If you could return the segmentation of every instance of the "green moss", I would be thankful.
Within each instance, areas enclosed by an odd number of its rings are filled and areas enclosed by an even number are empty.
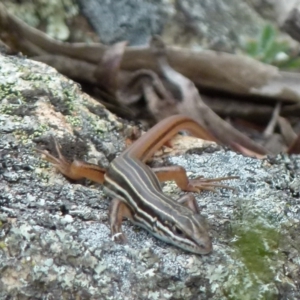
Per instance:
[[[274,273],[271,269],[270,263],[277,255],[278,245],[280,237],[279,232],[272,228],[267,228],[262,224],[253,224],[252,229],[247,229],[246,227],[242,226],[236,229],[235,234],[240,238],[233,244],[237,249],[239,253],[238,257],[239,256],[245,264],[249,271],[257,277],[266,283],[273,279]]]
[[[29,134],[30,139],[32,139],[40,136],[44,134],[44,133],[49,131],[50,129],[48,125],[46,124],[40,124],[40,125],[30,136]]]
[[[232,270],[228,271],[223,274],[226,279],[226,283],[223,287],[223,291],[227,299],[239,299],[243,300],[252,299],[277,299],[278,293],[275,283],[276,272],[282,259],[279,248],[279,244],[281,237],[280,232],[280,228],[278,220],[275,216],[260,212],[250,205],[242,203],[240,207],[236,212],[235,219],[232,223],[232,232],[234,239],[232,245],[235,250],[233,257],[234,261],[239,262],[238,266],[234,266]]]
[[[22,145],[26,145],[30,141],[29,138],[28,133],[23,130],[19,129],[18,129],[13,132],[13,133],[15,137],[19,140]]]
[[[45,183],[49,183],[50,177],[49,178],[49,173],[47,172],[36,172],[36,174],[38,174],[39,181]],[[50,163],[46,164],[47,163],[41,163],[39,168],[48,169],[52,166],[51,165]]]
[[[45,74],[30,72],[25,72],[19,77],[23,79],[23,80],[30,81],[35,81],[33,82],[41,81],[46,82],[50,80],[51,80],[50,74],[49,76],[46,76]]]
[[[13,109],[11,105],[1,105],[0,112],[2,114],[11,115],[13,111]]]
[[[41,154],[37,153],[37,157],[39,158],[37,165],[36,163],[35,173],[38,177],[40,182],[48,183],[50,178],[49,175],[49,173],[47,172],[42,171],[42,169],[49,169],[53,168],[53,165],[49,162],[47,160],[43,159],[43,157]]]
[[[75,111],[74,101],[78,98],[77,92],[78,94],[78,90],[76,86],[73,85],[75,84],[64,83],[63,85],[62,83],[63,93],[63,105],[68,114],[73,114],[71,113]]]
[[[31,132],[29,133],[24,130],[18,129],[14,131],[14,136],[24,145],[31,144],[33,139],[42,135],[50,129],[48,125],[44,124],[42,124],[33,132]],[[20,121],[22,121],[22,118],[20,118]]]
[[[71,127],[80,127],[82,125],[82,121],[81,118],[80,118],[76,116],[72,116],[69,115],[65,116],[65,117],[68,123],[69,123],[73,126]]]
[[[102,133],[106,133],[108,130],[107,126],[107,122],[95,116],[95,118],[89,117],[88,116],[88,121],[92,128],[94,135],[98,136],[99,138],[104,134]]]
[[[0,85],[0,99],[8,98],[13,97],[23,98],[20,92],[15,90],[14,88],[14,84],[5,83],[5,85]]]

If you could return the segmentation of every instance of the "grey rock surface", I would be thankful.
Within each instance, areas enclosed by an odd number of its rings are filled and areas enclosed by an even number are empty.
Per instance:
[[[179,1],[157,0],[153,1],[147,0],[138,1],[134,0],[124,0],[118,1],[110,0],[106,1],[98,0],[77,0],[84,14],[98,34],[102,42],[110,44],[119,41],[128,40],[131,45],[142,45],[147,44],[151,36],[155,34],[162,35],[165,41],[171,44],[179,45],[189,47],[200,47],[226,51],[232,51],[236,46],[240,44],[241,37],[246,36],[252,37],[256,36],[260,28],[265,24],[265,20],[259,16],[256,11],[249,6],[246,2],[237,0],[228,0],[216,1],[204,0],[200,1],[190,0]]]
[[[160,33],[163,27],[163,20],[166,14],[161,0],[149,1],[137,1],[133,0],[117,1],[110,0],[108,1],[79,1],[83,13],[93,26],[93,27],[100,37],[102,42],[105,44],[110,44],[126,40],[131,44],[140,45],[147,44],[149,36]]]
[[[300,299],[299,279],[300,267],[299,253],[300,207],[300,157],[283,155],[262,160],[246,157],[220,148],[194,149],[183,155],[166,159],[165,164],[179,164],[186,168],[190,177],[200,176],[211,177],[237,175],[241,178],[223,183],[236,188],[236,192],[220,188],[216,193],[204,192],[196,196],[203,215],[207,217],[213,239],[214,250],[210,255],[201,256],[192,254],[158,240],[145,231],[125,221],[123,228],[128,238],[128,244],[120,245],[111,241],[108,223],[108,207],[110,199],[104,194],[101,186],[87,182],[73,183],[62,176],[33,149],[48,145],[51,151],[51,134],[61,142],[63,153],[71,159],[76,152],[77,158],[99,163],[104,167],[125,148],[123,131],[129,125],[108,112],[97,102],[81,92],[79,86],[59,74],[49,66],[23,58],[0,55],[0,299],[225,299]],[[173,183],[164,186],[164,192],[176,198],[183,194]]]

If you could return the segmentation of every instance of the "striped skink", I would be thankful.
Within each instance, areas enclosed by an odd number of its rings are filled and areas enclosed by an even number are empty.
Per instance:
[[[184,191],[198,192],[202,189],[207,189],[218,186],[223,187],[222,185],[212,184],[211,181],[235,178],[231,177],[212,179],[197,178],[192,180],[187,177],[185,169],[179,166],[171,166],[151,169],[145,163],[152,155],[177,133],[182,130],[186,130],[196,137],[209,140],[216,140],[203,128],[190,118],[180,115],[176,115],[167,118],[157,124],[125,150],[121,155],[113,160],[107,170],[103,169],[96,165],[76,160],[72,162],[67,161],[61,153],[58,145],[55,140],[58,158],[54,157],[45,150],[37,150],[63,174],[69,178],[76,180],[86,178],[104,185],[106,191],[114,198],[111,203],[109,211],[111,232],[114,239],[121,242],[126,240],[121,228],[123,217],[130,219],[133,223],[145,229],[158,238],[193,253],[200,254],[206,254],[212,251],[212,244],[204,218],[200,215],[197,203],[193,195],[189,193],[176,201],[162,193],[160,182],[174,180],[179,188]]]

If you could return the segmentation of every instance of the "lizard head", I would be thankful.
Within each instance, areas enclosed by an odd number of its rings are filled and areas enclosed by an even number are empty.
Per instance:
[[[176,219],[176,223],[173,226],[172,230],[174,235],[175,235],[174,239],[177,240],[178,246],[187,251],[192,252],[198,254],[207,254],[212,251],[212,242],[208,232],[207,226],[204,218],[199,214],[191,214],[193,215],[186,216],[182,215],[182,216]]]
[[[158,238],[183,249],[189,252],[200,254],[209,254],[212,250],[212,243],[211,238],[209,235],[205,220],[200,214],[190,213],[186,214],[179,214],[175,217],[168,218],[168,220],[164,220],[162,223],[158,222],[156,227],[152,233]]]

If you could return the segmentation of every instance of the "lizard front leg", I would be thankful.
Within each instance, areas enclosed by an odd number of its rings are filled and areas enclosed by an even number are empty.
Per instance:
[[[186,174],[186,170],[180,166],[169,166],[167,167],[153,168],[152,170],[154,171],[160,182],[170,181],[174,181],[181,190],[186,191],[195,192],[199,192],[202,190],[215,191],[215,188],[220,188],[235,189],[225,185],[215,183],[213,182],[218,182],[223,180],[236,179],[240,178],[236,176],[232,176],[217,178],[213,178],[209,179],[201,177],[198,177],[194,179],[189,179]]]
[[[122,231],[122,222],[124,217],[129,218],[127,219],[132,219],[132,214],[130,210],[126,204],[124,202],[117,198],[116,198],[111,201],[109,211],[109,220],[112,237],[112,240],[117,242],[122,243],[126,242],[126,237]]]

